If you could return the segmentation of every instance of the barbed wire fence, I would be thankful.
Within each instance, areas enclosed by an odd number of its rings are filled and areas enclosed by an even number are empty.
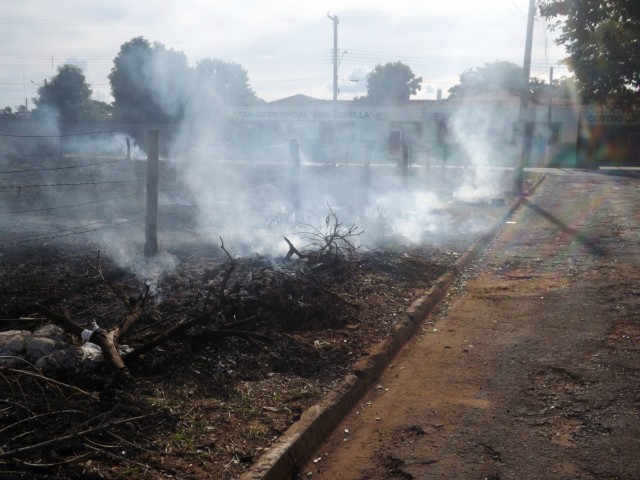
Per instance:
[[[123,134],[106,130],[58,135],[22,135],[0,133],[0,142],[7,138],[17,141],[37,143],[41,140],[52,140],[49,151],[38,146],[36,155],[3,156],[0,165],[0,248],[30,244],[69,240],[80,236],[134,226],[139,234],[144,229],[145,255],[152,256],[157,253],[158,197],[175,194],[176,189],[183,188],[178,194],[193,204],[199,201],[184,183],[175,188],[173,180],[163,186],[163,191],[158,190],[158,130],[147,131],[147,161],[132,161],[130,157],[130,143],[126,137],[126,156],[123,150]],[[329,167],[339,166],[316,163],[302,157],[297,139],[256,148],[258,157],[265,157],[265,162],[233,159],[225,170],[215,155],[204,155],[204,162],[210,164],[210,174],[198,179],[200,190],[222,188],[210,194],[204,207],[210,209],[209,217],[220,216],[216,225],[223,225],[225,220],[243,214],[248,203],[266,215],[278,215],[278,209],[287,211],[296,219],[302,219],[311,199],[320,200],[315,206],[326,206],[325,198],[332,198],[343,204],[365,201],[371,186],[371,148],[351,148],[353,162],[333,173]],[[113,144],[116,134],[119,138],[119,155],[115,155],[113,145],[109,145],[108,155],[100,151],[85,152],[93,145]],[[67,143],[63,153],[60,139],[82,139],[80,153],[73,150],[73,143]],[[251,179],[235,185],[223,176],[230,174]],[[181,213],[177,200],[168,208],[174,213]],[[407,166],[406,156],[401,166],[405,179]],[[201,204],[187,212],[192,215]]]
[[[108,158],[96,152],[81,155],[69,150],[63,154],[55,141],[62,138],[112,135],[114,131],[101,131],[62,135],[34,135],[0,134],[0,140],[7,138],[37,142],[41,139],[54,140],[48,151],[38,144],[38,154],[5,156],[0,168],[0,248],[68,240],[80,236],[134,224],[145,233],[145,256],[157,255],[158,199],[160,194],[168,194],[158,190],[158,131],[149,130],[147,162],[131,162],[129,156],[129,141],[126,157]],[[299,189],[299,176],[283,175],[286,167],[273,176],[257,176],[255,181],[245,183],[239,188],[221,189],[214,202],[207,205],[220,212],[231,207],[241,197],[253,196],[258,206],[291,201],[292,192]],[[296,141],[267,146],[264,150],[279,150],[283,165],[289,165],[286,158],[295,154],[292,145],[298,146]],[[299,156],[296,151],[296,162],[299,169]],[[244,168],[236,165],[235,170]]]
[[[28,244],[67,240],[78,236],[137,223],[144,219],[145,210],[141,210],[140,199],[144,198],[146,180],[142,174],[139,162],[130,161],[129,141],[125,155],[114,156],[113,136],[119,133],[114,131],[95,131],[56,135],[21,135],[10,133],[0,133],[0,142],[23,142],[31,144],[30,154],[4,155],[0,175],[0,248],[10,247]],[[74,152],[72,144],[67,145],[68,152],[62,151],[62,139],[81,138],[79,152]],[[98,151],[86,152],[94,144],[98,150],[100,145],[110,145],[112,151],[106,153]],[[43,147],[42,140],[50,142]]]

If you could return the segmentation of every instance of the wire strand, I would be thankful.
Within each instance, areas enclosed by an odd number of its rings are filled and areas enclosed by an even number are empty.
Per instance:
[[[70,208],[95,204],[102,203],[110,201],[133,197],[145,194],[145,192],[137,192],[132,194],[87,202],[57,206],[37,209],[23,210],[0,212],[0,216],[10,215],[13,214],[32,213],[55,210],[59,209]]]
[[[138,181],[134,180],[128,181],[124,180],[122,181],[91,182],[66,183],[46,184],[36,184],[14,185],[0,185],[0,190],[13,189],[39,188],[44,187],[62,187],[75,186],[98,185],[125,184],[136,183],[146,183],[146,181]]]
[[[120,222],[116,222],[108,225],[79,231],[70,231],[78,228],[82,228],[96,223],[96,222],[72,228],[67,231],[61,231],[67,233],[43,234],[36,234],[19,238],[19,240],[10,242],[0,243],[1,247],[11,246],[40,241],[44,241],[49,240],[74,236],[112,228],[119,226],[138,222],[144,219],[144,217],[140,217],[129,220],[124,220]]]
[[[109,133],[110,134],[119,133],[115,131],[98,131],[96,132],[87,132],[67,134],[49,135],[24,135],[10,134],[0,133],[0,137],[19,138],[60,138],[67,137],[88,135],[105,134]]]
[[[60,167],[42,168],[28,169],[20,170],[16,170],[0,171],[0,174],[5,174],[24,173],[33,172],[52,171],[79,168],[90,166],[98,166],[122,162],[125,160],[120,159],[114,160],[102,162],[97,162],[84,164],[80,164]]]

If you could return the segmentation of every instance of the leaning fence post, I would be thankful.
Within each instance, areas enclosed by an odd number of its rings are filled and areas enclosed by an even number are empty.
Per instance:
[[[291,139],[289,143],[291,160],[291,193],[295,219],[297,221],[301,220],[300,207],[300,162],[299,145],[297,139]]]
[[[146,258],[155,256],[158,252],[157,229],[158,207],[158,174],[159,140],[159,130],[149,130],[147,133],[147,170],[146,193],[145,243],[144,248],[144,254]]]

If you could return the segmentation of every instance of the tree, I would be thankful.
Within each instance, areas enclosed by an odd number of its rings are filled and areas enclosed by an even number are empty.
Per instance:
[[[551,21],[550,30],[560,29],[560,34],[556,43],[565,46],[569,55],[567,62],[580,83],[584,102],[596,102],[610,105],[617,108],[640,108],[640,3],[636,0],[542,0],[539,7],[541,16]]]
[[[576,93],[579,89],[577,82],[575,77],[562,77],[558,79],[555,79],[549,84],[542,80],[535,78],[530,78],[529,86],[531,98],[541,102],[545,102],[550,100],[555,101],[565,101],[570,100],[576,97]]]
[[[227,105],[243,106],[256,104],[260,102],[250,85],[247,73],[239,64],[216,59],[207,58],[198,62],[195,69],[195,84],[200,93],[205,93],[214,98],[216,102]]]
[[[137,37],[122,45],[115,59],[109,78],[114,99],[114,117],[119,121],[134,123],[165,123],[179,120],[186,100],[190,78],[190,72],[185,54],[167,49],[160,42],[152,44],[143,37]]]
[[[86,108],[88,118],[94,121],[105,122],[110,121],[112,117],[113,107],[112,105],[105,102],[92,99],[88,101]]]
[[[524,69],[514,63],[503,61],[484,63],[483,66],[469,69],[460,74],[460,83],[449,88],[450,98],[454,99],[500,92],[508,93],[514,96],[520,96],[524,79]],[[542,101],[568,99],[572,98],[577,87],[575,79],[564,77],[555,80],[550,84],[541,79],[533,77],[529,79],[528,87],[530,98]]]
[[[384,65],[377,65],[372,71],[367,74],[367,95],[363,97],[358,97],[354,100],[358,103],[372,105],[400,105],[408,101],[411,95],[415,95],[421,88],[422,77],[415,77],[409,66],[398,61],[396,62],[389,62]]]
[[[89,117],[89,104],[92,91],[86,81],[86,79],[80,68],[66,64],[58,67],[58,73],[42,86],[38,90],[38,97],[34,101],[40,113],[46,110],[54,111],[59,117],[62,122],[75,122],[87,120]]]
[[[460,83],[448,89],[450,94],[449,98],[460,98],[472,95],[500,92],[506,92],[517,96],[521,94],[524,80],[524,72],[523,68],[513,63],[505,61],[486,63],[481,67],[477,67],[464,71],[460,76]]]

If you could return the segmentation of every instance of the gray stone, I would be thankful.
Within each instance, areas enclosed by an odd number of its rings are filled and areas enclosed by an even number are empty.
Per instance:
[[[0,366],[14,367],[23,364],[25,359],[31,362],[44,373],[50,375],[59,373],[80,372],[88,372],[104,361],[100,347],[94,343],[86,342],[79,346],[69,343],[62,329],[54,325],[48,325],[37,330],[33,333],[22,330],[13,330],[0,333]],[[132,348],[125,345],[119,345],[119,351],[121,355],[131,352]]]
[[[8,330],[10,331],[0,332],[0,366],[7,367],[13,367],[21,363],[20,360],[14,357],[22,357],[25,352],[25,344],[26,338],[30,336],[30,332],[22,330]]]
[[[62,346],[62,342],[56,340],[51,338],[41,337],[31,335],[25,338],[25,353],[27,358],[32,361],[36,361],[42,357],[50,354]]]
[[[65,338],[64,330],[60,327],[51,323],[40,328],[33,332],[33,336],[50,338],[58,340],[64,340]]]
[[[64,372],[73,372],[78,368],[79,362],[78,353],[73,351],[79,347],[71,346],[67,348],[56,350],[49,354],[41,357],[35,362],[35,366],[47,375],[51,375]]]

